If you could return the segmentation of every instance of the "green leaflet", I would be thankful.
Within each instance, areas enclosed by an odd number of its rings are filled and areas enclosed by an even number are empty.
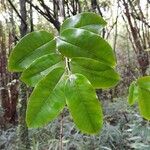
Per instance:
[[[138,99],[138,88],[135,81],[133,81],[130,86],[129,89],[128,102],[131,107],[133,104],[135,104],[135,103]]]
[[[145,76],[140,78],[139,78],[137,82],[139,87],[143,88],[150,91],[150,76]]]
[[[60,67],[58,67],[53,70],[45,77],[40,81],[34,89],[29,99],[28,105],[27,108],[26,119],[28,127],[40,127],[47,124],[49,122],[53,120],[60,112],[64,107],[65,105],[64,86],[64,81],[62,77],[63,73],[64,73],[64,69]]]
[[[108,43],[102,38],[96,34],[90,32],[82,29],[67,29],[60,34],[62,35],[58,38],[57,39],[57,43],[58,49],[61,53],[67,57],[71,58],[74,57],[85,57],[94,59],[104,63],[110,66],[115,66],[115,57],[112,49]]]
[[[146,77],[142,77],[137,80],[138,88],[139,86],[138,90],[139,100],[138,98],[139,109],[141,114],[145,119],[150,120],[150,76],[144,76]]]
[[[71,28],[81,28],[86,30],[90,30],[88,31],[93,32],[99,34],[100,32],[107,23],[98,15],[94,13],[89,12],[86,12],[78,14],[74,16],[72,16],[72,17],[65,20],[61,27],[60,32],[62,32],[66,29]]]
[[[37,59],[23,72],[21,76],[21,80],[27,84],[34,87],[39,81],[51,71],[57,67],[62,66],[64,69],[64,62],[62,60],[62,56],[58,54],[48,54],[50,55],[45,55]]]
[[[71,69],[73,73],[78,73],[82,74],[87,77],[87,78],[91,83],[94,87],[95,88],[108,88],[116,85],[120,79],[120,78],[117,72],[112,68],[108,66],[103,63],[93,59],[81,57],[74,57],[76,58],[72,58],[70,64],[71,62]]]
[[[145,76],[140,78],[136,81],[137,82],[133,81],[130,86],[129,91],[128,101],[130,105],[133,105],[137,99],[138,101],[138,102],[140,113],[144,119],[150,120],[150,76]]]
[[[27,68],[33,61],[40,57],[44,55],[49,54],[53,52],[55,52],[56,48],[56,42],[53,38],[55,37],[52,34],[45,31],[38,31],[30,33],[23,37],[15,47],[11,53],[10,58],[9,56],[8,69],[11,71],[20,72]]]
[[[143,117],[144,118],[148,120],[150,120],[150,91],[143,88],[140,88],[139,86],[138,91],[139,99],[138,100],[139,108],[140,112]]]
[[[103,121],[102,109],[98,100],[94,89],[90,83],[83,75],[78,74],[74,74],[70,76],[66,84],[65,89],[66,101],[67,105],[75,123],[80,130],[86,133],[92,133],[90,134],[98,133],[102,127]]]

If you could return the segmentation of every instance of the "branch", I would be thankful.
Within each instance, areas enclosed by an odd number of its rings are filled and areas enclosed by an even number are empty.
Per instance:
[[[141,16],[137,13],[137,11],[134,6],[132,2],[129,0],[128,1],[129,3],[131,8],[133,11],[131,12],[133,12],[134,11],[136,15],[135,17],[133,13],[132,13],[131,14],[134,19],[134,16],[137,20],[141,21],[147,26],[148,26],[149,29],[150,27],[150,26],[148,22],[146,21],[143,13],[140,6],[139,7],[139,3],[138,6]]]
[[[44,12],[37,6],[33,4],[32,3],[30,0],[26,0],[26,2],[32,6],[36,11],[42,15],[45,19],[49,21],[48,17],[47,19],[47,14]]]
[[[51,12],[52,10],[45,4],[44,0],[39,0],[40,5],[44,8],[42,9],[45,9],[47,13],[47,15],[50,15],[50,17],[54,17],[54,16]]]
[[[26,22],[25,21],[19,13],[11,1],[12,0],[8,0],[9,3],[16,13],[20,19],[21,19],[25,26],[27,26]]]
[[[135,52],[136,54],[137,52],[137,51],[135,47],[135,45],[132,39],[131,34],[129,30],[128,25],[123,15],[122,16],[122,17],[125,23],[126,28],[128,33],[129,39],[131,43],[132,47]]]
[[[55,28],[59,31],[60,27],[60,22],[56,19],[52,17],[54,16],[50,16],[52,15],[46,11],[48,10],[45,11],[48,13],[46,13],[39,8],[38,6],[33,4],[30,0],[26,0],[27,4],[28,3],[38,12],[47,20],[53,24]],[[42,6],[44,10],[45,8],[46,10],[47,6],[46,8]]]
[[[111,32],[117,23],[118,21],[118,19],[122,12],[116,16],[116,20],[115,21],[111,26],[111,28],[108,33],[106,37],[107,40]]]

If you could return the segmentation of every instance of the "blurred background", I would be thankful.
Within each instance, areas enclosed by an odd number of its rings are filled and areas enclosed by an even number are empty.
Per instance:
[[[57,150],[61,149],[60,144],[62,141],[64,150],[128,150],[132,149],[141,150],[150,150],[150,124],[141,118],[138,112],[136,105],[130,108],[127,104],[127,100],[128,88],[131,82],[141,76],[150,75],[150,65],[149,67],[150,56],[150,0],[0,0],[0,150],[26,150],[30,149],[37,150]],[[119,84],[114,88],[107,90],[103,90],[97,89],[96,91],[99,98],[102,103],[105,116],[104,126],[102,132],[96,136],[92,136],[80,133],[75,127],[69,114],[66,108],[64,111],[63,122],[63,135],[60,136],[62,119],[61,116],[43,128],[37,129],[27,129],[25,121],[25,115],[27,99],[33,89],[26,87],[20,88],[19,73],[8,73],[7,66],[8,57],[13,47],[16,45],[20,38],[31,32],[38,30],[46,30],[58,35],[60,26],[65,19],[69,17],[85,11],[94,12],[100,15],[107,21],[107,25],[102,31],[101,36],[109,42],[113,49],[117,59],[117,69],[122,78]]]

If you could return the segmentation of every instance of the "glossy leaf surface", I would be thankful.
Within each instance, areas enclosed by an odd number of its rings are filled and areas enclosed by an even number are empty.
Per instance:
[[[71,17],[71,18],[66,19],[62,25],[60,31],[61,29],[61,32],[65,30],[65,29],[72,28],[80,28],[91,31],[92,32],[97,33],[99,34],[102,29],[106,24],[106,22],[98,15],[94,13],[86,12],[82,13],[81,13]]]
[[[88,31],[81,29],[68,29],[61,33],[61,37],[57,39],[57,43],[58,49],[61,53],[67,57],[71,58],[74,57],[85,57],[94,59],[104,63],[110,66],[115,66],[115,57],[111,47],[110,46],[105,40],[96,34],[94,34]]]
[[[91,83],[94,87],[95,88],[106,88],[111,87],[116,85],[120,79],[119,75],[115,71],[114,69],[108,66],[103,63],[100,62],[93,59],[81,57],[77,57],[72,59],[71,60],[71,69],[73,73],[78,73],[82,74],[87,77],[87,78]]]
[[[87,78],[82,75],[78,74],[73,74],[75,75],[71,75],[66,84],[65,90],[66,100],[67,105],[70,111],[74,121],[78,128],[82,131],[86,133],[98,133],[102,127],[103,122],[102,109],[98,100],[94,89],[91,84],[87,79]]]
[[[135,104],[135,103],[138,99],[138,88],[135,81],[133,81],[130,86],[129,89],[128,101],[129,105],[131,105]]]
[[[56,41],[52,38],[54,38],[52,34],[48,32],[44,31],[38,31],[30,33],[23,37],[15,47],[12,52],[9,58],[8,69],[11,71],[21,72],[22,71],[28,67],[33,61],[40,57],[44,55],[49,54],[53,52],[55,52],[56,46]]]
[[[95,88],[107,88],[116,85],[120,78],[114,69],[116,62],[115,56],[111,47],[103,38],[98,35],[106,23],[101,17],[93,13],[85,12],[71,17],[64,22],[60,30],[60,36],[55,38],[52,34],[45,31],[38,31],[27,34],[24,38],[22,38],[11,53],[9,58],[8,67],[10,71],[23,72],[20,79],[27,84],[34,87],[34,89],[28,101],[28,105],[26,115],[26,120],[28,127],[42,127],[57,117],[67,103],[69,109],[75,123],[79,129],[85,133],[92,133],[90,134],[98,133],[102,127],[103,119],[102,109],[95,92]],[[66,67],[63,61],[64,57],[66,60]],[[70,76],[70,72],[75,73]]]
[[[64,67],[64,62],[62,60],[62,56],[57,54],[50,54],[48,55],[44,55],[44,56],[39,58],[32,63],[22,74],[21,76],[21,80],[27,84],[34,87],[39,81],[51,71],[57,67],[61,66]]]
[[[61,80],[64,70],[64,69],[60,67],[51,71],[47,76],[42,79],[34,89],[29,99],[27,110],[27,114],[26,119],[28,127],[40,127],[45,125],[49,122],[53,120],[60,112],[63,108],[65,104],[64,87],[64,80]]]

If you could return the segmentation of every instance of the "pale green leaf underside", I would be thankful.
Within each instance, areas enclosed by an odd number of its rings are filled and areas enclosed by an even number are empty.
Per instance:
[[[72,59],[71,60],[71,69],[73,73],[78,73],[82,74],[87,77],[87,78],[91,83],[94,87],[95,88],[109,88],[114,86],[119,82],[120,78],[117,72],[112,68],[108,66],[103,63],[93,59],[81,57],[77,57]]]
[[[143,117],[144,118],[148,120],[150,120],[150,76],[145,76],[140,78],[137,80],[138,88],[139,86],[138,91],[138,99],[140,112]]]
[[[38,31],[30,33],[23,37],[15,47],[11,53],[10,58],[9,56],[8,69],[11,71],[20,72],[27,68],[33,61],[40,57],[44,55],[49,54],[53,52],[55,52],[56,48],[56,40],[55,42],[54,37],[52,34],[45,31]]]
[[[34,86],[33,87],[45,76],[51,71],[57,67],[61,66],[64,67],[64,62],[62,60],[62,56],[58,54],[47,54],[49,55],[45,55],[37,59],[23,72],[21,76],[21,80],[30,86]]]
[[[34,89],[29,99],[26,115],[26,119],[28,127],[41,127],[45,125],[59,115],[59,114],[64,107],[65,105],[64,85],[64,81],[62,78],[63,72],[64,74],[64,69],[60,67],[53,69],[46,77],[45,77],[40,81]]]
[[[145,89],[146,88],[140,88],[139,86],[138,91],[138,100],[139,108],[140,112],[143,117],[144,118],[148,120],[150,120],[150,91]]]
[[[58,49],[61,53],[67,57],[71,58],[74,57],[85,57],[94,59],[104,63],[110,66],[115,66],[116,62],[115,61],[115,57],[112,49],[110,45],[102,38],[96,34],[90,32],[82,29],[68,29],[61,33],[61,37],[57,39],[57,43]]]
[[[81,13],[71,17],[71,18],[66,19],[62,25],[60,30],[61,32],[65,30],[65,29],[72,28],[80,28],[91,31],[92,32],[97,33],[99,34],[102,29],[106,24],[106,23],[103,19],[103,18],[98,15],[94,13],[88,12],[83,12],[85,13]]]
[[[133,104],[135,104],[135,103],[138,99],[138,88],[135,81],[133,81],[130,86],[129,89],[128,102],[131,107]]]
[[[144,119],[150,120],[150,76],[145,76],[140,78],[136,81],[137,82],[133,81],[130,86],[129,91],[128,101],[130,105],[133,105],[137,99],[138,101],[138,102],[140,113]]]
[[[82,132],[94,134],[94,133],[98,133],[102,127],[103,121],[102,109],[98,100],[96,96],[94,88],[92,86],[88,80],[83,75],[77,74],[75,74],[70,76],[66,84],[65,88],[66,102],[70,112],[76,125]]]
[[[150,76],[145,76],[140,78],[137,80],[137,82],[138,86],[145,89],[150,91]]]

